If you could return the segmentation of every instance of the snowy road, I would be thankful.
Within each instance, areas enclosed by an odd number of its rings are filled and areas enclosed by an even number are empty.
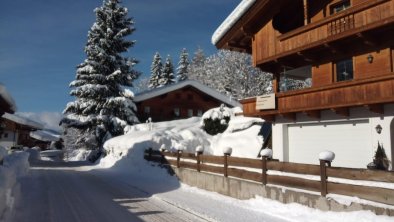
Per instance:
[[[14,216],[10,221],[17,222],[72,222],[79,222],[130,221],[206,221],[207,220],[168,203],[157,198],[153,198],[142,190],[125,183],[120,182],[120,180],[106,180],[101,177],[85,171],[79,171],[72,167],[51,167],[42,166],[31,168],[30,175],[21,181],[21,190],[23,199],[17,203]]]

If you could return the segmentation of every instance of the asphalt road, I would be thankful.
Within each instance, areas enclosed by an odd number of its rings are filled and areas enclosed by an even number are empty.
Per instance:
[[[10,221],[15,222],[105,222],[110,221],[114,222],[149,221],[169,221],[173,222],[178,221],[206,221],[208,220],[157,198],[153,198],[147,193],[140,189],[129,184],[123,183],[119,180],[110,180],[93,174],[87,171],[80,171],[74,166],[59,166],[52,162],[50,166],[43,164],[31,168],[29,175],[21,180],[21,197],[16,203],[13,216]]]

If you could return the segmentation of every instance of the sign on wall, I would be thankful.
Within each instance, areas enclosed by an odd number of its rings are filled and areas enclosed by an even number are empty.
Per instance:
[[[256,97],[256,110],[260,110],[275,109],[276,107],[275,98],[275,94],[273,93],[271,94],[270,94],[259,96]]]

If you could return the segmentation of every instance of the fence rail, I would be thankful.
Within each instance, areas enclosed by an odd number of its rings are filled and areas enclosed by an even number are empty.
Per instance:
[[[232,157],[228,155],[220,156],[205,155],[201,153],[183,153],[179,151],[175,153],[158,151],[149,149],[145,151],[145,159],[163,164],[169,166],[174,166],[178,168],[186,168],[194,170],[224,175],[226,177],[233,177],[258,182],[264,185],[271,184],[312,191],[319,192],[324,196],[329,193],[351,196],[356,196],[360,198],[391,205],[394,205],[394,189],[383,188],[334,182],[329,181],[330,178],[336,178],[352,180],[357,180],[392,183],[394,182],[394,172],[381,171],[338,167],[331,167],[330,163],[326,161],[320,161],[320,165],[292,163],[269,160],[265,157],[261,159],[255,159]],[[302,175],[310,175],[315,176],[314,179],[303,178]],[[269,171],[278,171],[284,173],[271,173]],[[297,174],[291,175],[285,173]]]

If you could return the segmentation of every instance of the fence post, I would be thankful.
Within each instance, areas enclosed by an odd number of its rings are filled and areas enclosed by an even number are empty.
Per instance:
[[[320,168],[321,184],[321,196],[325,197],[327,194],[327,177],[326,168],[326,164],[330,165],[330,162],[325,160],[320,160]]]
[[[265,185],[267,184],[267,156],[262,156],[262,184]]]
[[[177,150],[177,168],[180,168],[180,162],[181,150]]]
[[[224,176],[227,177],[228,177],[228,158],[229,154],[224,154]]]
[[[202,151],[198,151],[196,152],[197,156],[196,155],[197,163],[197,171],[200,172],[201,170],[200,165],[201,161],[200,157],[203,152]]]
[[[151,161],[152,159],[152,153],[153,149],[151,148],[149,148],[148,151],[148,161]]]
[[[164,164],[165,163],[165,159],[164,150],[162,150],[160,151],[161,159],[160,160],[161,164]]]

